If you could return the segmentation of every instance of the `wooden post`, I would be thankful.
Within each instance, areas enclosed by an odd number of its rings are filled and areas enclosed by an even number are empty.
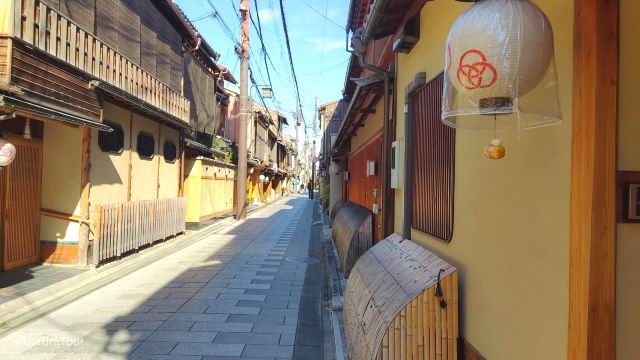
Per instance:
[[[575,0],[574,34],[573,132],[571,185],[569,311],[568,340],[568,359],[615,359],[615,251],[616,229],[616,183],[618,60],[619,53],[618,32],[618,0]]]
[[[83,129],[81,167],[81,182],[80,207],[80,218],[84,220],[89,220],[90,216],[90,204],[89,200],[90,194],[90,170],[91,166],[90,159],[91,133],[91,129],[84,127]],[[89,264],[88,258],[90,227],[89,222],[81,222],[80,227],[78,241],[78,265],[85,266]]]
[[[127,201],[131,201],[132,197],[132,165],[134,148],[133,147],[133,112],[130,112],[129,136],[129,156],[127,180],[128,180],[127,187]]]

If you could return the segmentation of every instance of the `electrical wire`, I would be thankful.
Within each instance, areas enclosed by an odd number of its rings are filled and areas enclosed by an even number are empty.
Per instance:
[[[272,89],[273,89],[271,78],[267,61],[267,52],[262,34],[262,30],[259,12],[258,7],[258,1],[254,0],[254,6],[256,14],[257,24],[258,35],[261,45],[262,49],[262,53],[269,84]],[[256,28],[255,23],[252,15],[251,17],[250,15],[251,21]]]
[[[283,27],[287,49],[291,71],[295,85],[296,92],[297,96],[297,100],[300,107],[301,105],[300,96],[300,92],[296,75],[295,70],[291,49],[287,26],[285,16],[285,12],[283,4],[283,0],[279,0]],[[302,111],[301,114],[302,120],[305,126],[305,136],[307,136],[306,122],[304,117],[304,113]]]
[[[335,25],[342,30],[346,29],[344,28],[346,27],[337,23],[331,19],[325,14],[324,14],[320,11],[316,9],[311,5],[304,0],[301,0],[305,5],[321,16],[327,21]]]

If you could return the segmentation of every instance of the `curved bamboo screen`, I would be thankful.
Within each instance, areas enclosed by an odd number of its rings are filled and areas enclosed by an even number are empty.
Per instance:
[[[372,246],[373,238],[373,214],[368,210],[358,205],[351,203],[347,203],[336,214],[333,224],[333,237],[340,262],[341,269],[345,278],[348,278],[352,268],[361,255],[365,252]]]
[[[336,202],[331,210],[330,215],[330,219],[332,223],[334,221],[337,214],[343,207],[344,205],[341,201],[337,201],[339,202]]]
[[[456,345],[458,334],[458,326],[457,269],[439,257],[409,240],[403,240],[400,235],[394,234],[377,244],[364,254],[355,265],[348,281],[344,301],[343,316],[345,335],[349,357],[354,360],[367,359],[457,359]],[[438,291],[438,276],[440,272],[440,291]]]

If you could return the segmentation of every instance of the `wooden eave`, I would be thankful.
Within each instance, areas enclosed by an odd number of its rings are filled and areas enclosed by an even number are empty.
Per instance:
[[[89,86],[96,89],[97,91],[101,91],[103,95],[107,97],[115,103],[132,108],[152,118],[152,119],[161,121],[173,127],[186,129],[191,127],[189,123],[185,122],[163,110],[140,99],[136,96],[129,93],[105,81],[99,80],[93,80],[89,82]]]
[[[366,109],[374,109],[377,103],[382,97],[384,82],[382,78],[378,77],[372,77],[367,79],[363,84],[358,86],[345,113],[336,141],[331,151],[332,156],[340,156],[348,151],[348,145],[352,137],[355,136],[359,128],[363,126],[364,122],[368,116]],[[360,110],[365,110],[364,113]]]
[[[375,28],[373,34],[373,39],[379,39],[396,33],[406,21],[417,14],[427,2],[433,0],[388,0],[388,5],[376,24],[374,24]]]
[[[350,5],[346,29],[348,31],[354,31],[362,26],[368,14],[370,5],[374,1],[370,0],[352,0]]]
[[[348,67],[346,72],[343,90],[343,98],[351,98],[354,93],[356,89],[356,86],[351,79],[360,76],[363,70],[359,63],[357,58],[353,53],[350,59]]]

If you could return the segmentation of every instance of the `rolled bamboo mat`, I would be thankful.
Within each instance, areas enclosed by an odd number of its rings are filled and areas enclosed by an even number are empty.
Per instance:
[[[456,359],[457,319],[457,270],[450,264],[424,248],[408,240],[403,240],[400,235],[394,234],[376,245],[363,254],[354,266],[349,277],[344,300],[343,319],[348,352],[351,360],[370,359]],[[436,287],[439,272],[442,296],[436,296]],[[441,306],[441,299],[445,302],[447,306]]]

